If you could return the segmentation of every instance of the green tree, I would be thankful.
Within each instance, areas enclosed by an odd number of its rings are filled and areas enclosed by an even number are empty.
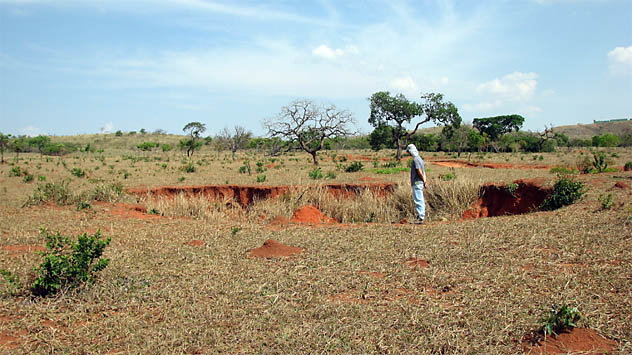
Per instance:
[[[606,133],[600,136],[598,135],[592,137],[592,145],[596,147],[616,147],[619,143],[619,137],[613,134],[609,133]]]
[[[37,148],[42,156],[44,148],[51,142],[51,141],[50,137],[41,135],[29,139],[28,144]]]
[[[190,122],[184,126],[183,131],[188,133],[189,139],[180,141],[180,145],[181,149],[186,150],[187,156],[188,157],[193,155],[193,152],[201,147],[203,143],[199,141],[200,135],[206,131],[206,127],[205,124],[198,122]]]
[[[318,105],[310,100],[305,99],[293,101],[287,106],[283,107],[281,111],[276,117],[272,118],[266,119],[263,124],[271,137],[277,137],[288,140],[290,144],[296,143],[300,149],[312,155],[314,165],[318,165],[317,152],[323,149],[327,138],[345,137],[353,134],[352,128],[348,126],[354,124],[354,119],[352,114],[346,110],[341,110],[332,104],[327,106],[323,105]]]
[[[375,127],[387,125],[392,127],[391,133],[396,144],[397,151],[396,156],[397,160],[401,160],[401,153],[402,149],[408,142],[410,138],[417,130],[421,124],[432,121],[437,124],[449,124],[460,125],[461,119],[455,106],[450,102],[443,102],[443,94],[435,93],[428,93],[421,96],[422,104],[414,102],[408,100],[404,95],[400,94],[393,96],[387,91],[374,93],[370,98],[370,112],[369,123]],[[410,124],[412,120],[417,117],[422,117],[415,125],[413,131],[408,131],[403,125]]]
[[[396,142],[394,138],[397,135],[392,132],[395,128],[385,124],[384,124],[377,127],[370,133],[368,138],[370,146],[373,150],[378,151],[382,149],[388,149],[396,147]],[[402,128],[403,133],[398,136],[402,136],[405,134],[405,130]]]
[[[514,114],[515,115],[508,115],[484,118],[475,118],[473,121],[474,128],[478,129],[480,133],[485,133],[491,140],[495,141],[504,134],[513,131],[518,131],[522,126],[525,120],[522,116]]]

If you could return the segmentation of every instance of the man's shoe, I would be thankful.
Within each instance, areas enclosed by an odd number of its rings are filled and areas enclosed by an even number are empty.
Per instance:
[[[415,219],[413,222],[413,224],[424,224],[424,220],[422,219]]]

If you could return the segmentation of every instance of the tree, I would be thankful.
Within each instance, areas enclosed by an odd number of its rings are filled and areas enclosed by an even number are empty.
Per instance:
[[[1,157],[0,164],[4,163],[4,152],[8,147],[10,142],[11,134],[6,135],[2,133],[0,133],[0,149]]]
[[[263,124],[268,133],[272,137],[277,137],[288,140],[290,144],[295,143],[303,150],[312,156],[314,165],[318,165],[317,152],[323,149],[326,138],[346,137],[354,133],[349,125],[354,123],[353,115],[348,110],[340,110],[333,104],[327,106],[323,105],[317,105],[313,101],[306,99],[292,101],[288,106],[283,107],[280,113],[274,118],[266,119]]]
[[[50,137],[46,136],[39,135],[39,136],[32,138],[29,139],[29,145],[37,147],[37,148],[41,155],[43,154],[43,150],[46,145],[50,144],[51,140]]]
[[[459,158],[463,151],[471,151],[479,148],[482,142],[482,136],[474,129],[469,125],[461,125],[456,128],[452,125],[448,125],[443,128],[440,138],[442,149],[448,151],[457,151],[457,155]]]
[[[396,144],[397,152],[396,156],[397,160],[401,160],[401,151],[403,146],[407,144],[410,138],[417,130],[421,124],[432,121],[436,124],[449,124],[460,125],[461,119],[455,106],[450,102],[443,102],[443,94],[435,93],[428,93],[421,96],[421,99],[425,101],[421,104],[407,100],[404,95],[400,94],[393,96],[387,91],[374,93],[370,98],[370,111],[369,123],[375,127],[387,125],[392,127],[391,133]],[[403,124],[411,123],[412,119],[421,116],[425,116],[418,121],[412,131],[407,131]]]
[[[382,149],[386,149],[395,148],[396,144],[394,137],[398,136],[391,131],[395,128],[385,124],[377,127],[369,134],[369,144],[373,150],[378,151]],[[401,136],[405,135],[405,130],[403,128]]]
[[[252,135],[251,131],[246,131],[246,129],[240,126],[236,125],[232,131],[226,126],[220,133],[218,137],[224,141],[227,147],[231,150],[232,154],[232,159],[235,160],[235,154],[238,149],[243,148],[247,145]]]
[[[513,131],[518,131],[522,126],[525,120],[522,116],[514,114],[515,115],[510,115],[482,118],[475,118],[473,121],[474,128],[478,129],[481,134],[486,134],[492,141],[496,141],[501,136],[506,133]]]
[[[606,133],[600,136],[598,135],[592,137],[592,145],[596,147],[616,147],[619,143],[619,137],[611,133]]]
[[[188,140],[181,140],[180,145],[181,149],[185,150],[186,148],[187,157],[192,156],[193,152],[201,147],[203,143],[198,140],[201,134],[206,131],[205,124],[198,122],[191,122],[184,126],[183,131],[188,133],[190,137]]]

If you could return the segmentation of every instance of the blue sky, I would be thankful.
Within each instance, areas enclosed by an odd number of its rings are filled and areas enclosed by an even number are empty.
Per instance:
[[[612,0],[376,1],[290,0],[280,1],[144,0],[0,0],[0,132],[31,135],[44,134],[60,135],[161,129],[179,134],[186,123],[196,121],[206,123],[209,136],[239,124],[259,136],[266,135],[260,121],[273,116],[294,99],[306,98],[348,109],[355,115],[358,132],[370,133],[368,96],[377,91],[387,90],[420,102],[421,93],[439,92],[456,105],[464,121],[503,114],[520,114],[526,118],[524,129],[541,130],[547,125],[590,123],[594,120],[632,117],[632,0]]]

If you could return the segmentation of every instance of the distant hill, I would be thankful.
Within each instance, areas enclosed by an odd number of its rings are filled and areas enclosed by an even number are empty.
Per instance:
[[[602,135],[606,133],[611,133],[617,135],[628,132],[632,133],[632,120],[628,120],[626,121],[618,121],[602,122],[590,124],[580,124],[554,127],[554,132],[559,132],[565,134],[571,139],[575,138],[582,139],[589,139],[596,135]]]

